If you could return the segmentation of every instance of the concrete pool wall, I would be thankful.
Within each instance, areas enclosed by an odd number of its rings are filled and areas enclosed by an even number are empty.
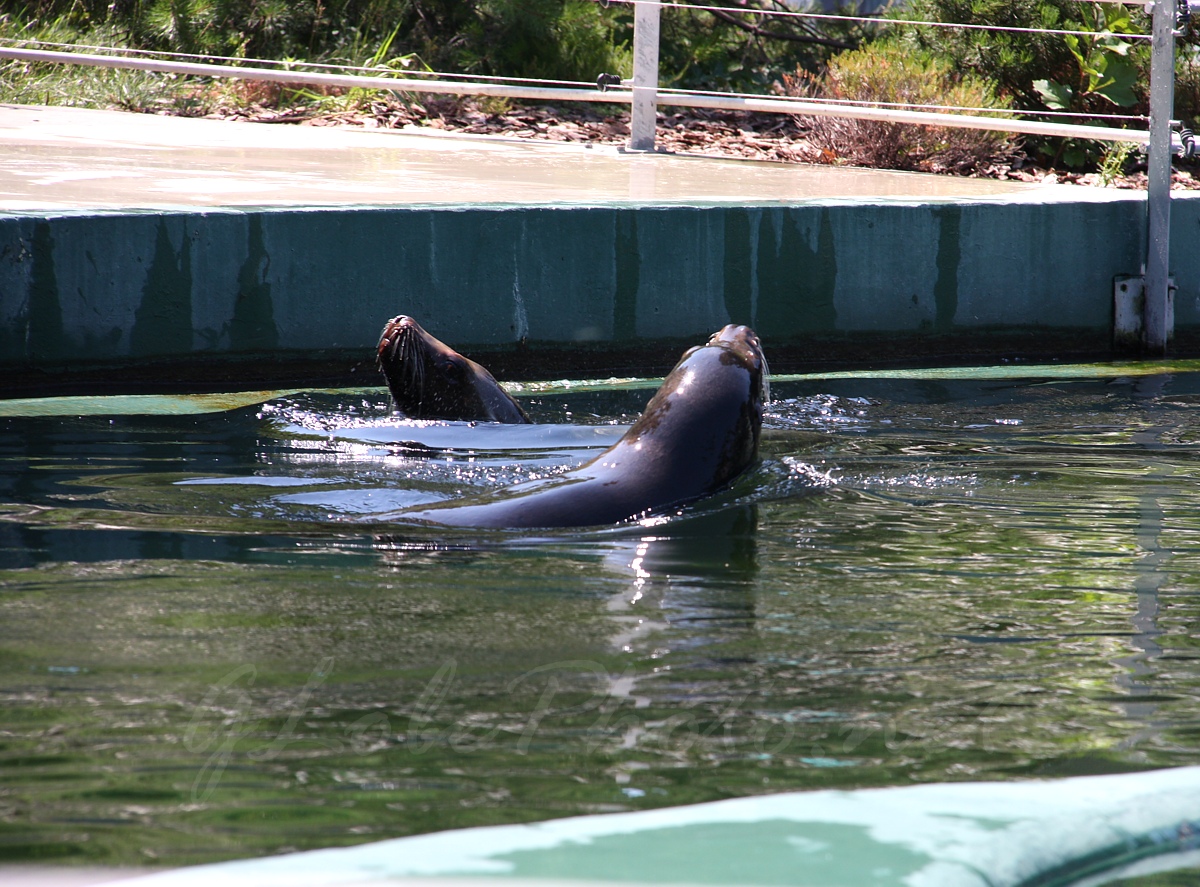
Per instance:
[[[284,380],[375,384],[369,361],[383,321],[399,312],[415,315],[432,333],[515,377],[590,372],[660,371],[674,362],[679,344],[694,341],[729,321],[751,323],[779,357],[777,369],[930,360],[1111,356],[1113,278],[1139,273],[1144,250],[1144,194],[1048,185],[956,196],[846,196],[780,199],[638,199],[493,201],[481,190],[476,200],[309,205],[37,208],[34,201],[0,207],[0,366],[9,390],[94,387],[100,379],[128,388],[151,375],[158,386],[237,384],[252,387]],[[1191,353],[1200,328],[1200,201],[1173,200],[1172,269],[1175,279],[1176,354]]]

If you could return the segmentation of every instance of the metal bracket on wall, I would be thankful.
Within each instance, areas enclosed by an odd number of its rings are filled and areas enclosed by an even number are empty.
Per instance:
[[[1114,278],[1113,291],[1113,345],[1116,350],[1127,352],[1141,352],[1144,345],[1144,277],[1140,275],[1119,275]],[[1168,342],[1172,338],[1174,325],[1174,299],[1176,288],[1174,277],[1168,277],[1165,319],[1166,335]]]

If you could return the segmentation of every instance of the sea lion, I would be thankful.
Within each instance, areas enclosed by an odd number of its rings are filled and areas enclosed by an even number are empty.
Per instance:
[[[723,489],[757,460],[765,393],[765,362],[757,336],[746,326],[729,325],[713,335],[705,345],[689,349],[664,381],[634,425],[615,444],[587,463],[554,478],[521,483],[478,498],[403,510],[383,517],[455,526],[513,528],[596,526],[640,519],[672,510]]]
[[[409,418],[496,422],[527,425],[530,421],[523,410],[484,367],[460,354],[427,332],[411,317],[401,315],[391,319],[383,328],[377,347],[377,366],[385,376],[394,407]]]

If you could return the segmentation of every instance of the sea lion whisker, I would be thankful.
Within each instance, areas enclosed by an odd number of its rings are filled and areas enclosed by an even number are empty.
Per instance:
[[[406,346],[406,359],[408,366],[410,383],[418,394],[424,390],[426,370],[421,347],[418,337],[410,332],[405,338]]]

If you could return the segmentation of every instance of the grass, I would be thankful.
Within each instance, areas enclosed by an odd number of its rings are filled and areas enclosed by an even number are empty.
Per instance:
[[[19,104],[52,105],[199,116],[230,109],[301,107],[312,111],[351,110],[385,93],[361,89],[347,91],[294,87],[276,83],[200,77],[134,70],[0,59],[0,102]],[[101,26],[82,31],[61,20],[35,27],[24,25],[9,15],[0,15],[0,41],[22,41],[31,48],[59,49],[59,44],[133,49],[127,40],[113,28]],[[370,58],[361,60],[363,65],[394,68],[413,64],[413,58],[380,59],[387,51],[387,43]]]
[[[0,59],[0,101],[19,104],[35,104],[147,111],[161,109],[177,113],[186,112],[194,90],[192,85],[175,76],[130,70],[30,62],[20,60]],[[0,16],[0,37],[6,41],[37,41],[45,49],[58,49],[53,44],[82,44],[104,46],[124,46],[124,42],[111,30],[102,28],[83,33],[69,27],[61,20],[32,29],[7,16]]]

